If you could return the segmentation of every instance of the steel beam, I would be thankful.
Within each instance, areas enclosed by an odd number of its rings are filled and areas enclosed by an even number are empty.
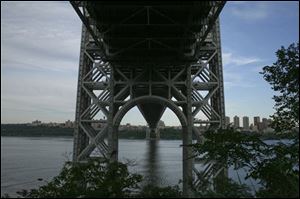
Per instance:
[[[192,196],[192,192],[191,188],[193,179],[192,178],[193,158],[192,149],[189,145],[193,144],[192,143],[193,120],[192,109],[192,100],[191,95],[192,91],[191,78],[191,66],[187,64],[186,69],[186,89],[184,93],[185,93],[186,97],[186,104],[183,108],[183,110],[186,116],[188,125],[184,128],[183,135],[182,134],[183,140],[183,156],[182,154],[183,162],[183,196],[186,197],[190,197]]]
[[[201,179],[196,177],[214,178],[216,174],[211,171],[221,172],[223,168],[218,168],[216,164],[210,163],[202,175],[193,165],[193,154],[189,146],[192,142],[192,133],[200,143],[204,140],[200,130],[196,125],[201,124],[207,125],[212,129],[222,128],[225,124],[224,92],[221,53],[221,47],[218,15],[224,5],[224,2],[211,2],[204,4],[210,8],[207,17],[200,22],[194,22],[192,18],[197,8],[193,11],[188,20],[187,25],[171,17],[172,11],[168,15],[162,11],[168,6],[159,4],[154,7],[141,7],[135,10],[122,20],[114,24],[102,24],[92,17],[92,9],[87,7],[87,2],[70,2],[83,22],[79,66],[75,123],[73,157],[73,161],[83,161],[93,156],[103,157],[112,161],[118,161],[118,127],[124,115],[134,106],[138,106],[152,129],[156,129],[156,124],[159,120],[166,107],[170,108],[177,116],[181,122],[183,134],[182,138],[183,190],[184,197],[191,197],[191,187],[194,183],[196,188],[202,185]],[[116,29],[145,27],[150,29],[154,27],[164,26],[166,28],[182,29],[184,33],[181,38],[178,49],[172,43],[177,37],[173,35],[162,37],[156,37],[159,32],[148,38],[144,37],[129,38],[125,35],[118,36],[112,34]],[[172,53],[173,59],[167,61],[160,59],[165,53],[159,54],[155,57],[150,53],[148,58],[138,56],[139,51],[154,50],[159,52]],[[138,20],[139,14],[146,12],[147,24],[130,23],[132,19]],[[155,13],[157,18],[164,20],[167,24],[152,24],[153,17],[151,13]],[[128,53],[137,52],[132,58],[125,59],[121,55]],[[200,33],[196,31],[193,26],[202,25]],[[158,104],[157,109],[151,109],[151,104]],[[187,59],[176,59],[179,54]],[[200,114],[205,115],[207,119],[200,118]],[[101,25],[106,28],[99,31]],[[117,43],[123,43],[119,48]],[[190,51],[186,51],[186,46]]]

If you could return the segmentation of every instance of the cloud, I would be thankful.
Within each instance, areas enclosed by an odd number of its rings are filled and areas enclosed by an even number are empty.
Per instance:
[[[14,71],[1,76],[1,116],[1,122],[28,122],[37,119],[45,121],[63,121],[74,118],[75,110],[76,93],[77,83],[77,75],[65,75],[60,72],[55,72],[46,74],[37,72],[31,73],[19,73]]]
[[[224,66],[233,65],[239,66],[244,65],[250,64],[253,63],[260,62],[263,61],[259,58],[255,57],[245,57],[237,55],[233,55],[233,53],[222,53],[222,59]]]
[[[223,76],[224,82],[224,86],[225,90],[230,90],[230,89],[239,87],[240,88],[252,88],[257,87],[257,83],[254,82],[248,79],[241,73],[225,70],[223,71],[224,77]]]
[[[264,2],[251,2],[250,5],[248,1],[248,3],[242,2],[228,2],[231,4],[230,11],[233,16],[238,17],[244,20],[251,21],[255,21],[265,19],[269,14],[268,7],[266,3]]]
[[[33,74],[28,77],[22,77],[22,74],[13,74],[13,76],[10,75],[2,76],[1,81],[1,114],[9,116],[11,111],[18,112],[10,120],[17,121],[31,121],[35,118],[44,118],[44,120],[48,120],[55,119],[55,115],[59,118],[61,114],[66,115],[65,120],[73,118],[75,112],[76,90],[76,77],[57,76],[56,74],[50,75]],[[33,114],[34,118],[25,118],[23,117],[29,113]],[[53,115],[52,118],[45,118],[44,116],[49,114]],[[7,121],[7,118],[3,117],[1,121]]]
[[[1,117],[1,122],[29,122],[33,120],[38,119],[45,121],[64,121],[69,119],[73,120],[75,112],[75,106],[80,45],[81,31],[81,22],[69,2],[1,2]]]
[[[1,4],[1,63],[4,69],[19,68],[23,70],[28,69],[32,70],[36,69],[39,70],[44,69],[46,73],[48,70],[62,71],[67,71],[76,69],[78,66],[79,51],[80,45],[81,23],[78,17],[75,13],[70,5],[66,2],[62,3],[58,2],[6,2]]]

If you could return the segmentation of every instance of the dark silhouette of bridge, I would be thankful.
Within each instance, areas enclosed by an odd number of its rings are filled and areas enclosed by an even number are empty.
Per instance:
[[[82,31],[77,95],[76,112],[76,123],[74,141],[74,161],[83,161],[92,156],[100,156],[114,160],[118,160],[118,127],[123,117],[132,107],[137,106],[147,122],[152,132],[154,132],[161,117],[167,107],[175,113],[182,125],[183,151],[183,191],[185,196],[189,196],[190,186],[200,186],[201,182],[196,177],[200,175],[193,165],[192,150],[187,145],[192,143],[192,133],[201,141],[201,133],[197,125],[204,124],[213,130],[225,126],[225,113],[219,20],[219,15],[225,3],[224,1],[87,1],[70,1],[73,7],[83,22]],[[93,128],[95,122],[101,126],[100,131]],[[205,118],[199,121],[199,117]]]

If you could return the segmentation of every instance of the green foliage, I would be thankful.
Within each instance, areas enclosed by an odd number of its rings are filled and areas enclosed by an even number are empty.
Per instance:
[[[51,136],[55,137],[62,136],[73,136],[74,129],[72,128],[53,127],[41,126],[28,126],[25,124],[1,124],[1,136],[33,136],[37,137],[44,136]]]
[[[222,189],[214,190],[205,187],[200,190],[194,190],[195,194],[195,197],[206,198],[242,198],[253,197],[248,186],[247,188],[247,185],[241,184],[241,185],[228,178],[223,178],[222,181]]]
[[[160,137],[161,139],[176,140],[181,140],[182,138],[182,131],[181,129],[177,129],[170,127],[166,127],[168,128],[161,129],[160,132]]]
[[[292,144],[286,144],[280,143],[273,145],[268,145],[261,141],[257,136],[253,135],[236,132],[232,129],[227,129],[225,130],[220,130],[217,132],[207,132],[205,135],[206,139],[205,143],[192,145],[196,152],[201,156],[200,160],[209,161],[213,160],[220,164],[226,168],[232,166],[236,169],[242,168],[246,168],[247,172],[246,179],[250,177],[259,181],[262,187],[257,193],[256,196],[261,197],[295,197],[299,196],[299,139],[294,140]],[[222,188],[220,192],[228,191],[228,188]],[[212,192],[208,192],[207,194],[212,194]],[[229,183],[230,187],[233,184]]]
[[[257,167],[248,175],[255,179],[259,179],[264,186],[257,194],[258,197],[299,197],[299,140],[297,140],[290,145],[286,145],[282,143],[275,145],[270,146],[269,150],[270,156],[262,161],[258,163]]]
[[[200,160],[206,162],[214,160],[226,168],[232,166],[236,169],[238,169],[246,166],[253,167],[252,162],[254,160],[263,158],[263,152],[267,146],[263,141],[261,141],[257,135],[247,134],[238,132],[231,129],[227,129],[225,130],[220,130],[217,132],[209,131],[204,134],[204,136],[206,139],[204,143],[200,144],[196,144],[192,145],[196,152],[197,156],[201,156]]]
[[[226,168],[232,166],[236,169],[242,168],[246,168],[248,172],[246,178],[252,178],[258,180],[263,187],[256,193],[256,197],[299,197],[299,135],[292,135],[292,144],[286,144],[280,143],[273,145],[265,145],[256,135],[243,134],[235,131],[231,128],[226,130],[219,130],[219,132],[207,132],[205,136],[207,140],[201,144],[192,145],[198,154],[202,156],[201,159],[207,161],[214,161]],[[273,121],[272,126],[279,133],[288,132],[299,127],[299,43],[296,44],[291,44],[286,50],[283,46],[276,53],[278,60],[271,66],[265,66],[261,73],[266,81],[270,83],[274,91],[278,91],[279,95],[272,97],[275,101],[275,107],[276,113],[272,117]],[[225,194],[217,194],[214,192],[202,192],[214,197],[223,197]],[[228,192],[231,188],[220,189]],[[233,197],[230,193],[228,196]],[[287,134],[280,134],[284,136]],[[229,183],[230,186],[234,184]],[[224,182],[221,184],[226,185]]]
[[[272,125],[277,132],[289,132],[289,131],[299,127],[299,43],[295,44],[293,42],[287,49],[282,46],[276,53],[278,60],[271,66],[265,66],[261,73],[266,81],[270,83],[274,91],[279,91],[279,95],[272,96],[275,101],[275,107],[276,113],[272,116],[273,120]],[[299,134],[293,138],[293,144],[289,145],[279,144],[274,146],[270,146],[268,158],[258,163],[257,168],[248,175],[256,179],[260,179],[264,187],[256,194],[260,197],[299,197]]]
[[[21,196],[27,198],[114,198],[135,197],[158,198],[164,197],[179,198],[183,195],[178,186],[174,186],[160,187],[152,185],[148,185],[141,188],[139,184],[142,180],[142,176],[138,174],[130,174],[127,168],[127,165],[119,162],[107,163],[109,162],[102,162],[96,158],[85,163],[77,163],[67,162],[58,176],[54,177],[51,181],[37,189],[23,190],[17,193]],[[1,198],[9,198],[9,194],[5,194]]]
[[[148,198],[182,198],[182,193],[179,188],[178,186],[156,187],[158,186],[148,185],[144,187],[143,188],[139,196],[139,197]]]
[[[287,49],[282,46],[276,53],[278,60],[271,66],[267,66],[263,67],[263,71],[261,73],[266,81],[270,83],[274,91],[278,91],[281,93],[272,97],[275,101],[275,107],[276,113],[272,117],[273,121],[272,125],[277,132],[289,130],[299,126],[299,43],[295,44],[293,42]]]
[[[74,130],[73,128],[52,127],[42,126],[29,126],[25,124],[1,124],[1,136],[32,136],[36,137],[45,136],[51,136],[55,137],[62,136],[73,136]],[[119,131],[119,139],[145,139],[146,137],[146,130],[143,130],[134,129],[130,130],[127,130]],[[160,133],[160,137],[161,139],[172,140],[179,140],[181,139],[182,131],[181,129],[177,129],[170,127],[169,128],[161,129]]]
[[[146,137],[146,131],[144,130],[122,130],[124,131],[119,131],[118,134],[119,138],[122,139],[145,139]]]
[[[181,129],[177,129],[170,127],[166,127],[168,128],[160,129],[160,139],[171,140],[181,140],[182,138],[182,131]],[[131,129],[133,130],[125,130],[119,131],[119,135],[118,133],[120,139],[145,139],[146,137],[146,130],[137,130]]]
[[[132,191],[139,188],[138,183],[142,180],[142,176],[137,174],[130,174],[127,169],[127,165],[118,162],[110,163],[104,163],[97,160],[93,160],[86,163],[75,163],[67,162],[58,176],[53,179],[52,181],[38,189],[33,189],[28,192],[26,190],[20,193],[23,197],[30,198],[65,198],[88,197],[128,197]]]

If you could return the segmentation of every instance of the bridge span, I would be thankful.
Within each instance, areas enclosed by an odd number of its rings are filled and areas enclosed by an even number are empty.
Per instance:
[[[158,123],[166,108],[170,108],[177,116],[182,126],[183,152],[183,191],[185,196],[190,196],[190,187],[199,185],[197,178],[198,170],[193,166],[192,151],[187,145],[192,143],[192,133],[201,141],[201,133],[196,125],[203,124],[208,125],[210,129],[222,128],[225,124],[225,112],[219,20],[219,15],[226,2],[223,1],[70,1],[73,7],[83,23],[81,40],[78,81],[76,109],[76,123],[74,139],[73,161],[83,161],[92,156],[100,156],[114,160],[118,160],[118,127],[123,117],[132,107],[137,106],[150,127],[151,131],[155,132]],[[101,127],[100,131],[92,126],[96,124]]]

